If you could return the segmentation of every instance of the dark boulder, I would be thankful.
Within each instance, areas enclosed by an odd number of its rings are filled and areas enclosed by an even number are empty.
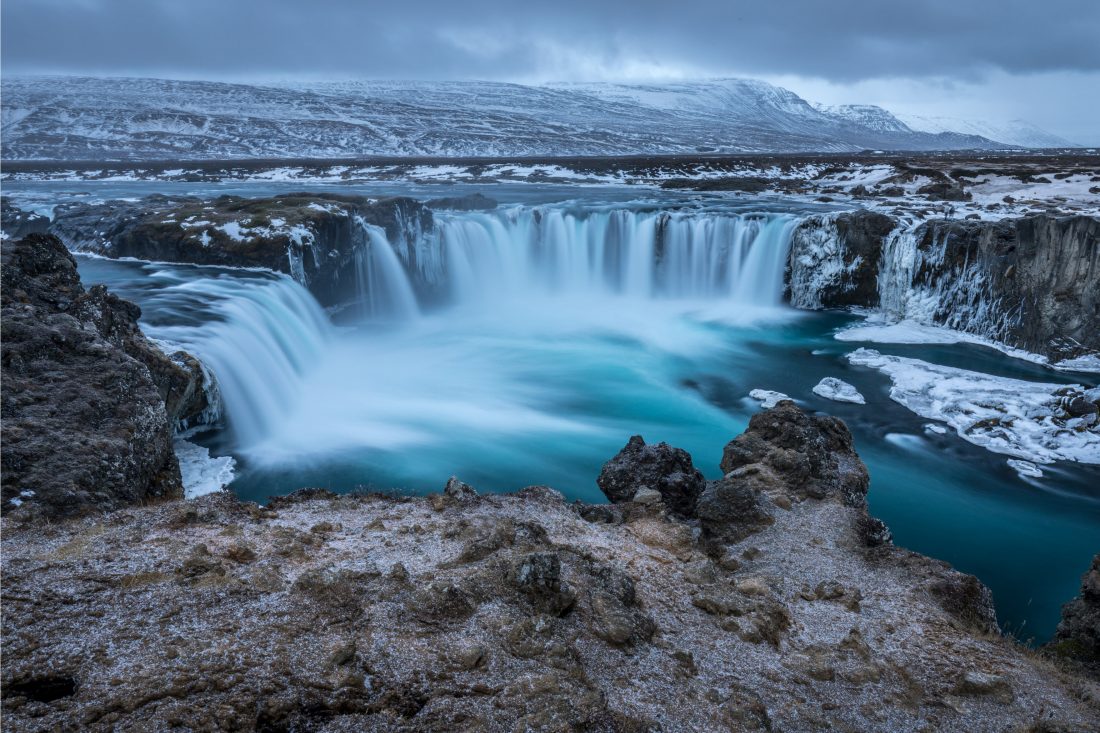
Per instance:
[[[867,469],[855,451],[851,434],[844,422],[835,417],[809,415],[788,399],[772,408],[756,414],[751,418],[748,429],[725,447],[720,467],[728,476],[742,467],[757,464],[769,468],[770,477],[790,495],[797,498],[836,499],[849,506],[864,507],[869,481]]]
[[[963,186],[957,183],[948,181],[939,181],[922,186],[917,189],[917,193],[931,200],[946,201],[966,201],[972,198],[971,194],[965,190]]]
[[[704,477],[693,465],[691,457],[686,451],[661,443],[654,445],[647,445],[641,436],[633,436],[619,453],[604,465],[597,480],[598,486],[610,501],[618,503],[632,501],[639,490],[646,488],[655,490],[660,493],[665,504],[673,511],[684,516],[693,516],[696,502],[706,485]]]
[[[206,408],[201,371],[187,354],[165,355],[144,337],[137,325],[140,309],[99,286],[84,290],[74,260],[56,237],[35,233],[22,240],[2,243],[3,376],[2,411],[4,426],[2,461],[4,506],[25,506],[48,516],[68,515],[183,495],[180,472],[172,447],[173,425],[200,414]]]
[[[509,575],[511,582],[526,595],[537,608],[553,615],[561,615],[570,609],[576,601],[576,595],[562,577],[560,557],[555,552],[536,552],[525,556],[511,568]]]
[[[703,532],[729,542],[735,542],[771,524],[773,520],[762,499],[767,492],[781,486],[781,480],[766,466],[759,464],[751,464],[732,471],[723,479],[709,482],[697,503],[696,510]]]

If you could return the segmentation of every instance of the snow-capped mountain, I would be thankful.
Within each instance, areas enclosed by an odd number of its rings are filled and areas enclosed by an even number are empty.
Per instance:
[[[879,132],[892,133],[912,133],[912,129],[890,112],[881,107],[874,105],[856,105],[852,104],[831,106],[816,104],[814,108],[823,113]],[[954,130],[945,128],[933,132],[953,132]],[[1005,142],[998,139],[997,142]]]
[[[8,160],[130,160],[272,158],[345,158],[375,156],[414,156],[489,157],[776,152],[849,152],[867,149],[921,150],[1004,147],[984,137],[948,131],[916,132],[866,107],[817,109],[791,91],[759,81],[734,79],[666,84],[557,84],[533,86],[491,82],[359,82],[256,84],[116,78],[27,77],[2,79],[2,156]]]
[[[1024,120],[997,121],[971,120],[956,118],[899,114],[894,116],[909,126],[912,130],[933,133],[951,131],[980,136],[999,141],[1009,145],[1030,148],[1044,148],[1075,147],[1076,144],[1061,137],[1046,131]]]

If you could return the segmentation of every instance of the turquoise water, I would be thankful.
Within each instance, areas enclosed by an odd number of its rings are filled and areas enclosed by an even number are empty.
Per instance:
[[[861,344],[835,341],[834,331],[860,319],[849,313],[812,313],[746,303],[574,296],[521,298],[503,304],[429,312],[413,323],[333,328],[307,372],[270,407],[279,419],[262,441],[240,446],[231,431],[199,437],[203,445],[238,458],[238,476],[231,488],[244,498],[260,501],[307,485],[335,490],[392,489],[410,493],[437,492],[452,473],[483,491],[511,491],[531,484],[547,484],[578,500],[603,500],[594,482],[600,468],[634,434],[686,448],[707,477],[716,477],[723,445],[742,431],[760,405],[746,396],[755,387],[785,392],[807,408],[839,416],[847,422],[871,474],[870,508],[891,527],[897,544],[942,559],[981,578],[993,591],[1002,627],[1022,639],[1047,640],[1056,625],[1061,604],[1077,593],[1081,575],[1100,546],[1100,467],[1066,463],[1046,468],[1042,480],[1023,480],[997,455],[950,435],[926,435],[923,419],[888,398],[889,379],[878,372],[850,365],[843,356]],[[80,258],[85,282],[103,282],[145,308],[144,324],[154,333],[172,322],[198,324],[211,317],[204,294],[184,303],[169,296],[181,284],[219,276],[231,287],[235,278],[258,277],[238,272]],[[873,345],[878,351],[1018,379],[1095,385],[1097,375],[1059,373],[978,345]],[[867,405],[836,403],[812,394],[811,387],[828,375],[853,383],[867,398]],[[521,188],[516,198],[532,197],[531,188]]]

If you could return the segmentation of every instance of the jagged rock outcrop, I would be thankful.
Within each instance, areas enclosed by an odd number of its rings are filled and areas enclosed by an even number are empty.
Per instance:
[[[656,491],[669,508],[685,516],[693,516],[696,502],[706,483],[702,474],[694,466],[690,455],[684,450],[670,446],[666,442],[648,446],[641,436],[633,436],[619,453],[604,465],[596,482],[603,493],[613,502],[633,501],[640,492]]]
[[[262,267],[289,274],[307,287],[323,305],[341,305],[355,299],[362,252],[369,244],[368,226],[380,227],[394,247],[402,248],[409,259],[411,271],[416,269],[415,250],[410,241],[432,226],[432,212],[418,201],[402,197],[379,199],[331,194],[294,193],[260,200],[226,196],[211,200],[153,195],[139,202],[114,201],[99,205],[71,204],[57,206],[50,229],[75,251],[85,251],[112,257],[133,257],[144,260],[242,267]]]
[[[871,548],[859,538],[866,509],[845,498],[860,484],[861,466],[832,420],[803,414],[789,401],[769,411],[730,452],[737,463],[725,485],[744,487],[772,521],[743,536],[697,533],[699,519],[668,512],[664,502],[577,506],[547,487],[530,487],[512,495],[481,494],[453,479],[443,493],[412,497],[301,491],[258,508],[224,494],[116,512],[108,524],[93,519],[42,525],[5,514],[0,527],[5,557],[2,690],[6,727],[22,729],[361,730],[577,730],[610,732],[664,730],[962,730],[993,733],[1034,724],[1035,730],[1095,730],[1100,724],[1096,689],[1085,679],[1046,663],[982,623],[988,591],[975,579],[928,558],[886,544]],[[754,468],[774,485],[752,488],[746,473]],[[729,507],[732,517],[746,494],[738,493]],[[139,623],[153,609],[157,623]],[[807,479],[811,490],[791,489]]]
[[[4,505],[51,515],[67,515],[91,509],[110,509],[154,499],[182,496],[180,473],[171,442],[174,425],[196,418],[207,408],[202,369],[194,358],[182,351],[168,356],[147,340],[137,326],[140,308],[98,286],[84,290],[74,260],[59,240],[49,235],[33,234],[19,241],[4,241],[2,250],[3,376],[2,410],[4,433],[2,457]]]
[[[1083,575],[1080,594],[1063,606],[1062,618],[1057,628],[1055,635],[1048,648],[1060,657],[1074,660],[1095,675],[1100,677],[1100,553],[1094,557],[1088,572]]]
[[[866,467],[855,451],[851,434],[844,422],[835,417],[810,415],[789,400],[783,400],[771,409],[754,414],[745,432],[726,445],[720,466],[727,475],[750,466],[759,466],[761,471],[767,470],[785,491],[797,498],[836,499],[850,507],[864,507],[870,479]]]

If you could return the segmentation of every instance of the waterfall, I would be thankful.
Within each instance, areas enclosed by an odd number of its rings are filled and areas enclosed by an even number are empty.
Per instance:
[[[380,227],[366,223],[361,217],[355,216],[356,221],[366,236],[355,248],[357,306],[362,316],[369,319],[408,320],[419,315],[419,307],[409,279],[397,254],[386,238],[385,231]]]
[[[260,444],[270,429],[284,419],[288,400],[298,393],[301,380],[319,359],[331,339],[332,327],[316,300],[299,284],[285,275],[258,276],[250,273],[246,278],[228,275],[183,281],[157,293],[157,306],[162,314],[173,312],[175,324],[149,327],[151,336],[177,344],[196,356],[216,375],[223,408],[238,445]]]
[[[421,236],[404,262],[408,275],[426,289],[437,291],[445,303],[464,304],[538,295],[599,295],[650,298],[725,299],[753,305],[778,305],[782,301],[784,268],[796,217],[781,215],[727,215],[692,212],[639,212],[626,209],[581,211],[516,207],[501,211],[437,215],[436,229]]]

